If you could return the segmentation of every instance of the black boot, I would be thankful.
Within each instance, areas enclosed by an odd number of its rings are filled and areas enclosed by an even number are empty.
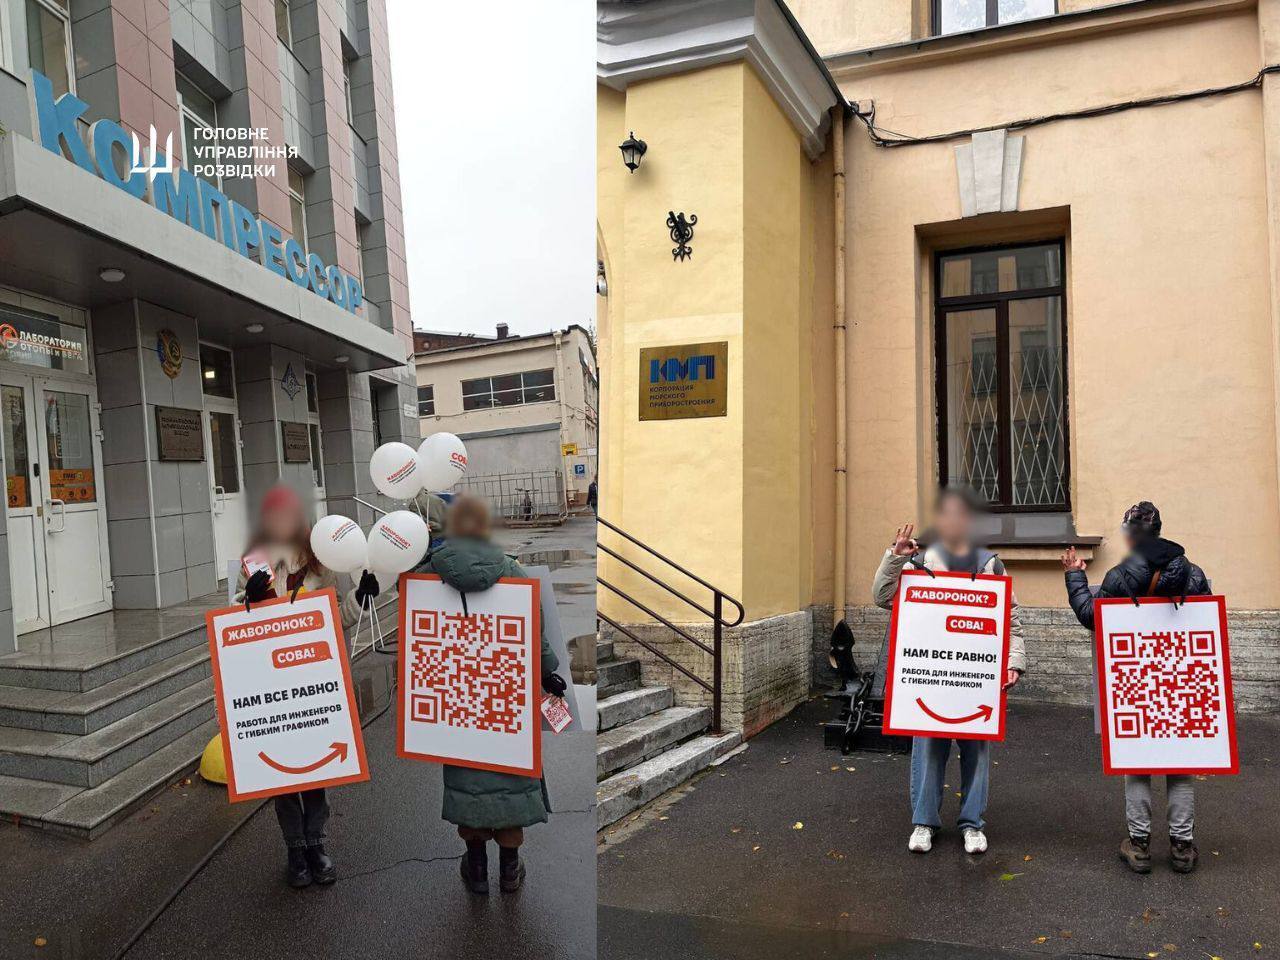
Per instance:
[[[316,844],[307,847],[305,851],[306,857],[314,882],[321,885],[330,885],[336,881],[336,870],[331,859],[326,853],[323,844]]]
[[[500,859],[500,887],[503,892],[513,892],[519,889],[525,876],[525,867],[519,859],[518,848],[499,847]]]
[[[287,883],[294,888],[303,888],[312,884],[314,878],[307,857],[307,852],[305,848],[292,848],[288,849],[288,861],[286,873]]]
[[[1170,865],[1175,872],[1184,873],[1190,873],[1195,869],[1198,858],[1198,852],[1193,840],[1181,840],[1170,837]]]
[[[1149,847],[1149,837],[1131,837],[1122,842],[1119,849],[1120,858],[1136,873],[1147,874],[1151,872],[1151,863]]]
[[[487,895],[489,891],[487,865],[487,850],[485,842],[468,842],[466,852],[461,859],[460,868],[461,877],[472,893],[483,895]]]

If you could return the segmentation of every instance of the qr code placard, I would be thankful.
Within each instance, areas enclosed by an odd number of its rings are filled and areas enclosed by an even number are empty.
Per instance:
[[[524,618],[509,615],[450,613],[437,610],[413,611],[409,634],[410,657],[411,715],[414,721],[517,734],[524,726],[528,696],[523,659],[528,626]]]
[[[1108,772],[1234,772],[1236,761],[1228,640],[1225,625],[1225,601],[1217,597],[1199,597],[1177,604],[1158,598],[1148,598],[1135,605],[1132,601],[1100,601],[1095,611],[1104,759]]]
[[[486,590],[463,595],[431,575],[408,575],[401,581],[400,704],[400,756],[536,775],[540,772],[539,723],[540,634],[537,581],[505,578]]]

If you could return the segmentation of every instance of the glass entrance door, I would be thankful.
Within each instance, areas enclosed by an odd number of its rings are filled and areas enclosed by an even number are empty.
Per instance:
[[[24,633],[102,612],[111,608],[105,511],[100,487],[101,463],[98,417],[91,384],[20,376],[7,373],[0,377],[0,419],[3,431],[10,566],[16,632]]]
[[[220,581],[227,578],[231,570],[240,560],[247,537],[246,508],[244,498],[238,422],[234,401],[219,400],[205,396],[205,429],[210,477],[217,572]]]
[[[3,376],[0,380],[0,418],[2,422],[7,503],[7,531],[9,547],[11,590],[16,633],[20,634],[49,626],[49,599],[45,574],[45,541],[43,529],[43,510],[33,454],[35,439],[31,428],[35,422],[32,378]]]

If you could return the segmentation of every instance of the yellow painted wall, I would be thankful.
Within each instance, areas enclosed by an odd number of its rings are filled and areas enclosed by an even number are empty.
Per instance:
[[[603,402],[601,514],[745,602],[749,620],[794,611],[808,604],[814,563],[810,516],[812,487],[811,380],[807,373],[812,346],[815,169],[803,152],[799,137],[750,66],[740,62],[630,85],[625,95],[602,88],[598,103],[600,249],[608,264],[609,296],[600,327]],[[644,347],[718,340],[729,342],[727,417],[643,422],[638,421],[639,351]],[[698,619],[604,555],[601,574],[669,616]],[[673,262],[665,221],[669,210],[698,215],[691,260]],[[631,175],[622,165],[615,145],[632,130],[650,146],[639,172]],[[602,591],[600,601],[603,611],[631,620],[644,619]],[[617,538],[603,533],[602,543],[617,544]]]
[[[888,149],[875,147],[859,122],[849,123],[849,236],[850,600],[868,603],[871,576],[896,523],[921,520],[936,482],[930,265],[934,248],[1066,233],[1072,500],[1078,533],[1108,537],[1090,571],[1095,578],[1122,556],[1116,530],[1125,507],[1142,497],[1154,500],[1163,511],[1167,536],[1182,542],[1239,610],[1280,607],[1280,559],[1273,550],[1242,550],[1241,531],[1251,543],[1271,543],[1280,535],[1277,495],[1274,349],[1260,92],[1035,127],[1014,135],[1025,136],[1020,209],[1045,212],[1039,227],[1031,214],[961,220],[953,142]],[[1023,117],[1248,79],[1260,68],[1257,23],[1251,7],[1137,31],[1110,31],[1062,43],[898,64],[891,70],[861,70],[837,76],[847,97],[875,100],[884,127],[920,134],[1005,123]],[[1042,563],[1011,563],[1023,604],[1063,605],[1060,567]],[[829,380],[818,378],[817,409],[835,401]]]

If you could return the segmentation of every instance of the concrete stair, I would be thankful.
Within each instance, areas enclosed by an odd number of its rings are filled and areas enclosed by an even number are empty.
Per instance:
[[[193,771],[207,743],[218,732],[203,609],[225,605],[225,598],[205,598],[211,602],[156,624],[128,612],[100,615],[113,620],[96,636],[88,625],[70,638],[43,639],[0,659],[0,816],[92,840],[146,801],[152,794]],[[395,595],[388,595],[379,609],[380,624],[394,637],[397,628]]]
[[[597,747],[597,827],[602,830],[705,769],[741,742],[740,734],[709,735],[712,713],[709,707],[677,705],[671,686],[642,686],[639,660],[617,658],[611,641],[597,644],[597,702],[598,724]]]

